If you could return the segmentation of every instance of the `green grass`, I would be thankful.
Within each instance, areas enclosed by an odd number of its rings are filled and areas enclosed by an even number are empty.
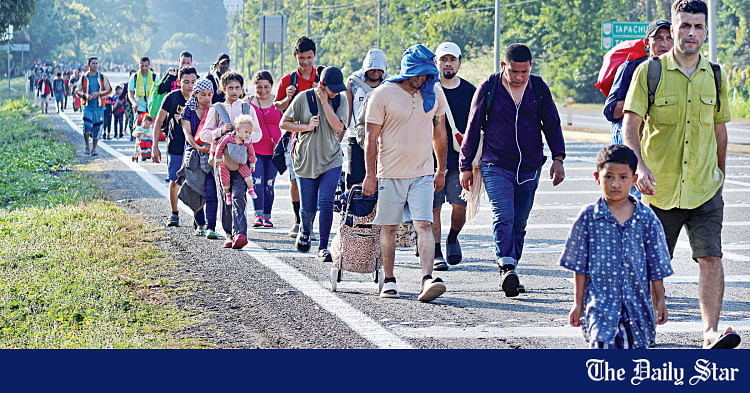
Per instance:
[[[9,96],[8,83],[8,79],[0,79],[0,101],[9,99],[9,97],[14,99],[21,98],[25,93],[25,88],[24,84],[29,82],[23,77],[17,77],[11,79],[11,88],[17,91],[11,91]]]
[[[0,164],[4,169],[0,175],[0,348],[176,348],[205,346],[197,341],[180,337],[180,331],[192,324],[195,317],[177,309],[172,300],[176,293],[162,274],[171,267],[167,256],[151,243],[162,234],[149,227],[141,217],[131,215],[104,199],[94,176],[81,168],[71,171],[59,171],[75,164],[72,148],[62,141],[63,136],[46,125],[42,119],[34,118],[26,101],[16,101],[0,105]]]

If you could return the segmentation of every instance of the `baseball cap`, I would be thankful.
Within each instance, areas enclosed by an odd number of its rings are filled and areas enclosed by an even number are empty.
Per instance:
[[[230,59],[229,55],[225,53],[222,53],[217,57],[216,64],[220,63],[225,60],[229,61]]]
[[[671,22],[663,19],[660,20],[656,20],[650,23],[647,28],[646,38],[650,38],[654,36],[660,27],[671,27]]]
[[[338,67],[330,66],[325,68],[321,74],[320,81],[334,93],[339,93],[346,90],[346,87],[344,83],[342,71]]]
[[[449,54],[454,56],[459,59],[462,55],[462,53],[458,45],[452,42],[444,42],[439,44],[435,51],[436,55],[435,55],[437,60],[444,55]]]

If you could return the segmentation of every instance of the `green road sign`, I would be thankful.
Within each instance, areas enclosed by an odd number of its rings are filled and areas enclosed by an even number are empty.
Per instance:
[[[602,22],[601,30],[602,44],[602,50],[608,50],[623,41],[637,39],[645,38],[648,22]]]

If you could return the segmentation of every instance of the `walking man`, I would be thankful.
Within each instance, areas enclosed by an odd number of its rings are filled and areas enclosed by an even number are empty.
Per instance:
[[[542,168],[546,160],[543,150],[542,135],[544,135],[553,158],[549,174],[555,186],[563,182],[565,150],[558,112],[546,83],[539,77],[530,75],[532,65],[531,50],[524,44],[512,44],[506,49],[501,73],[493,75],[481,84],[472,101],[466,138],[461,148],[460,163],[462,188],[470,191],[473,184],[472,163],[479,148],[480,136],[484,129],[481,160],[481,173],[493,213],[493,228],[496,260],[502,274],[500,286],[506,297],[513,297],[525,291],[515,270],[522,256],[527,221],[532,207]]]
[[[442,189],[445,183],[446,165],[446,142],[444,118],[447,103],[443,92],[433,88],[439,74],[434,62],[435,55],[423,45],[414,45],[405,50],[401,60],[401,74],[388,79],[384,84],[374,91],[367,104],[365,157],[366,163],[366,173],[363,184],[363,193],[369,195],[378,193],[377,211],[374,224],[381,225],[381,250],[385,273],[384,285],[379,296],[386,298],[398,298],[399,294],[394,273],[395,253],[395,234],[403,220],[404,210],[408,209],[418,236],[418,244],[422,274],[422,288],[418,297],[418,301],[429,302],[443,294],[446,288],[442,279],[433,277],[434,240],[431,228],[433,193]],[[433,151],[437,158],[438,170],[434,172]]]
[[[440,76],[439,84],[446,97],[448,105],[446,109],[447,167],[448,171],[446,177],[445,187],[434,194],[432,231],[435,241],[434,269],[440,271],[448,270],[448,264],[455,265],[462,261],[462,252],[457,238],[466,221],[466,201],[460,197],[462,189],[460,181],[459,160],[460,147],[464,136],[471,106],[471,101],[476,89],[471,83],[457,76],[461,63],[462,54],[460,49],[454,42],[443,42],[436,48],[436,60]],[[450,230],[446,240],[446,251],[444,259],[441,247],[441,207],[446,201],[452,206]]]
[[[675,46],[657,61],[651,60],[641,65],[636,71],[625,101],[623,128],[625,143],[635,151],[638,158],[637,181],[636,186],[646,199],[663,225],[669,249],[672,255],[682,227],[686,225],[693,258],[699,265],[698,297],[703,325],[703,348],[735,348],[742,339],[731,326],[721,333],[718,327],[724,292],[724,273],[722,263],[721,236],[724,203],[722,197],[722,188],[726,172],[727,135],[726,124],[731,120],[726,74],[700,54],[707,32],[707,6],[702,0],[677,0],[672,5],[671,32]],[[641,137],[638,130],[645,117],[646,123]],[[659,81],[655,89],[649,87],[649,80]]]
[[[109,81],[102,73],[98,72],[98,61],[97,57],[89,57],[88,62],[89,73],[83,75],[74,90],[74,94],[81,98],[83,109],[84,141],[85,143],[84,154],[97,155],[96,149],[103,121],[106,96],[112,93],[112,88]],[[89,138],[92,138],[92,146],[89,151]]]
[[[140,120],[141,116],[148,112],[148,100],[150,96],[151,90],[154,86],[156,77],[154,72],[150,68],[150,59],[147,57],[142,57],[140,60],[139,72],[130,77],[128,84],[128,97],[132,105],[133,111],[137,120]]]
[[[171,67],[164,73],[154,89],[152,89],[149,102],[149,112],[152,118],[157,118],[164,97],[169,93],[180,88],[178,74],[179,68],[192,66],[192,53],[185,51],[180,53],[178,61],[178,68]]]
[[[212,82],[214,89],[214,94],[212,98],[212,104],[225,101],[225,93],[220,85],[222,75],[229,71],[230,67],[230,58],[228,54],[222,52],[216,60],[206,78]],[[182,57],[181,62],[186,60]]]

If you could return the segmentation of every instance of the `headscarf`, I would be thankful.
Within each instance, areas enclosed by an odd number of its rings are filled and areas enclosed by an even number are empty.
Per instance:
[[[197,94],[204,90],[209,90],[214,93],[213,83],[206,78],[202,78],[197,81],[192,92],[190,97],[186,103],[186,107],[188,107],[195,112],[198,103]]]
[[[406,49],[403,54],[401,60],[401,67],[400,74],[387,79],[388,82],[400,82],[415,76],[427,75],[427,79],[421,87],[421,92],[423,99],[423,105],[425,112],[429,112],[434,107],[436,99],[436,94],[434,90],[434,86],[439,76],[439,72],[434,61],[434,53],[421,44],[416,44]]]

